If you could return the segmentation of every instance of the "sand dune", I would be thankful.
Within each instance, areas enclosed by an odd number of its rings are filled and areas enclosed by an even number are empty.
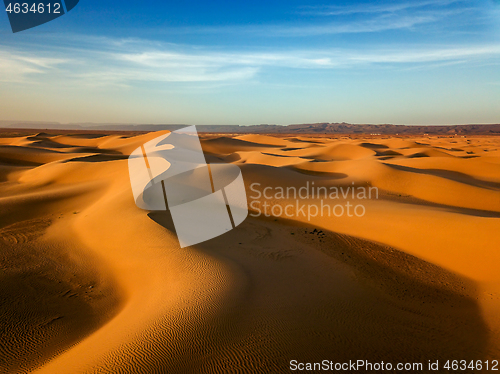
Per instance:
[[[329,204],[363,204],[366,212],[362,217],[285,215],[251,217],[229,233],[193,247],[180,249],[169,211],[148,213],[135,206],[129,182],[127,156],[136,148],[165,132],[129,137],[125,135],[58,135],[38,134],[14,138],[0,138],[0,360],[0,372],[73,373],[271,373],[288,373],[290,359],[302,362],[364,360],[392,362],[422,362],[453,359],[498,359],[500,355],[500,251],[500,138],[490,137],[383,137],[329,138],[246,135],[232,138],[207,135],[201,142],[209,160],[232,162],[242,169],[252,216],[266,202],[282,211],[297,198],[258,195],[255,190],[310,186],[330,188],[378,187],[378,198],[360,201],[350,195]],[[300,202],[318,206],[326,196],[314,194]]]

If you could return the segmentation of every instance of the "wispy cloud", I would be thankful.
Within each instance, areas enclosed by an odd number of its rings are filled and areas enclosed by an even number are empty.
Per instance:
[[[404,30],[413,29],[418,26],[437,22],[442,20],[443,18],[465,12],[466,10],[461,9],[457,10],[435,11],[423,11],[410,14],[379,14],[361,19],[346,21],[345,20],[308,23],[303,23],[298,25],[284,24],[271,24],[240,26],[220,26],[200,27],[194,26],[165,29],[160,32],[168,35],[191,34],[195,34],[212,35],[217,34],[226,35],[236,35],[248,37],[282,38],[283,37],[311,37],[324,35],[345,34],[370,33],[394,30]]]
[[[386,48],[382,46],[364,50],[354,49],[307,49],[280,51],[257,50],[253,51],[235,51],[225,52],[203,48],[161,43],[135,39],[88,38],[85,48],[53,47],[49,50],[28,53],[11,50],[0,52],[0,81],[15,82],[36,82],[47,78],[80,85],[103,86],[132,86],[139,82],[148,82],[160,85],[170,82],[217,82],[236,83],[253,79],[266,69],[277,68],[320,70],[340,68],[360,68],[386,65],[407,67],[410,65],[431,66],[441,63],[481,63],[500,56],[500,44],[495,44],[467,46]]]
[[[16,52],[0,51],[0,81],[7,82],[26,82],[29,75],[38,75],[46,73],[51,70],[56,69],[59,64],[64,64],[68,59],[58,58],[40,57],[35,54],[29,53]]]
[[[304,37],[322,35],[358,33],[373,33],[398,30],[417,30],[419,26],[423,27],[432,24],[439,25],[465,14],[470,16],[480,8],[472,6],[472,2],[465,0],[422,0],[418,1],[411,1],[373,4],[373,3],[345,5],[307,6],[301,7],[298,13],[305,16],[314,16],[318,17],[314,24],[303,24],[299,26],[279,25],[265,25],[255,30],[248,30],[256,33],[260,33],[270,36],[300,36]]]
[[[371,3],[361,4],[356,4],[345,6],[336,5],[314,6],[306,6],[302,7],[299,13],[304,15],[327,16],[335,16],[359,14],[391,13],[395,13],[413,9],[432,7],[443,7],[458,3],[464,3],[466,0],[425,0],[423,1],[416,1],[396,3],[376,4]]]
[[[312,37],[325,35],[371,33],[400,30],[416,30],[420,27],[426,27],[431,24],[440,25],[453,21],[455,17],[466,15],[470,18],[477,18],[478,14],[471,15],[478,12],[478,8],[462,6],[449,6],[456,3],[461,3],[465,0],[445,0],[441,1],[423,1],[412,3],[398,3],[390,5],[366,5],[316,7],[301,8],[300,14],[312,16],[323,16],[313,21],[308,18],[294,24],[283,23],[279,24],[240,25],[228,26],[211,26],[205,27],[197,26],[170,28],[164,29],[160,31],[168,35],[188,34],[217,35],[235,35],[249,37],[281,38],[286,37]],[[454,20],[459,23],[464,23],[464,17]]]
[[[420,25],[435,22],[440,18],[433,14],[424,14],[422,15],[412,15],[392,18],[384,17],[351,22],[327,23],[316,25],[288,26],[268,26],[254,30],[255,34],[279,36],[284,37],[305,37],[325,35],[340,34],[369,33],[393,30],[410,29]]]
[[[496,45],[462,47],[452,48],[454,47],[440,48],[430,48],[418,50],[398,50],[400,51],[381,50],[376,53],[370,52],[361,54],[357,54],[347,57],[347,60],[353,63],[388,64],[408,64],[412,63],[416,64],[421,63],[455,61],[465,62],[477,59],[481,59],[493,57],[498,57],[500,54],[500,45]]]

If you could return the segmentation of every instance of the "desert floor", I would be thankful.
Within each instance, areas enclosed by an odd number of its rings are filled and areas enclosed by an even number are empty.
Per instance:
[[[0,136],[0,372],[11,373],[288,373],[290,360],[301,362],[368,360],[375,362],[414,362],[500,359],[500,138],[496,137],[281,136],[204,134],[201,141],[208,162],[231,162],[241,168],[252,214],[240,226],[224,235],[192,247],[180,249],[169,212],[149,212],[136,208],[130,186],[127,157],[133,150],[160,134],[126,135],[80,134],[52,135]],[[326,203],[364,205],[363,216],[279,214],[262,210],[267,201],[276,213],[297,201],[294,197],[261,196],[256,190],[276,191],[280,187],[302,187],[313,184],[317,187],[333,188],[378,187],[378,196],[367,199],[347,197]],[[317,206],[326,197],[314,195],[301,202]]]

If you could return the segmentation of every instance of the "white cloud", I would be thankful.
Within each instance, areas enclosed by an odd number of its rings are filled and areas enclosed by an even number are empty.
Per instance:
[[[299,13],[305,15],[328,16],[333,16],[359,14],[390,13],[394,13],[418,8],[431,7],[442,7],[457,3],[463,3],[465,0],[427,0],[423,1],[416,1],[396,3],[376,4],[371,3],[361,4],[357,4],[346,6],[335,5],[317,6],[304,6]]]
[[[132,86],[140,82],[151,82],[161,84],[172,82],[204,82],[237,83],[254,79],[264,70],[269,68],[322,69],[366,67],[376,65],[386,65],[407,67],[413,65],[436,67],[436,63],[478,63],[500,57],[500,44],[478,46],[418,47],[356,49],[291,50],[285,51],[234,51],[228,52],[132,39],[105,39],[89,40],[85,48],[53,47],[49,50],[28,53],[11,50],[0,52],[0,81],[9,82],[37,82],[46,79],[82,86]]]
[[[28,82],[28,76],[35,74],[43,74],[50,70],[55,68],[59,65],[68,61],[66,59],[50,58],[37,56],[30,53],[13,52],[5,51],[0,51],[0,81],[7,82]]]
[[[347,23],[330,23],[313,26],[299,26],[295,27],[285,26],[271,26],[260,28],[254,32],[264,35],[268,35],[292,37],[304,37],[337,34],[362,33],[368,33],[402,29],[410,29],[416,26],[430,23],[439,20],[435,15],[420,15],[418,16],[407,16],[387,18],[388,17],[379,17],[375,19],[371,19]]]
[[[455,10],[435,12],[431,11],[421,12],[417,14],[406,14],[402,15],[388,14],[378,15],[355,21],[328,22],[304,24],[297,26],[285,24],[277,24],[241,26],[209,27],[199,27],[179,28],[162,30],[162,32],[169,34],[218,34],[239,35],[265,37],[309,37],[325,35],[365,33],[381,32],[383,31],[411,29],[420,25],[424,25],[442,20],[445,16],[463,12],[465,10]]]
[[[177,34],[220,34],[268,37],[307,37],[325,35],[360,33],[373,33],[394,30],[413,30],[417,27],[442,22],[447,18],[464,14],[470,14],[479,9],[456,4],[471,2],[466,0],[423,0],[417,1],[376,4],[359,4],[343,6],[330,5],[324,6],[304,6],[298,13],[302,15],[325,17],[324,19],[298,25],[282,24],[266,24],[242,26],[220,26],[198,27],[194,26],[173,28],[167,28],[160,31],[170,35]],[[357,16],[352,19],[344,17],[350,15]],[[324,16],[334,16],[331,19]]]
[[[280,52],[249,52],[241,51],[227,52],[199,51],[187,50],[179,52],[149,49],[142,52],[131,46],[130,51],[114,52],[110,54],[109,58],[124,61],[139,69],[162,70],[198,71],[213,72],[222,69],[237,69],[248,67],[259,69],[267,67],[280,67],[302,69],[321,69],[339,67],[351,67],[374,64],[424,64],[430,62],[461,61],[471,61],[479,59],[484,59],[500,55],[500,43],[480,46],[460,46],[408,48],[374,48],[363,51],[346,49],[326,49],[296,50]]]
[[[347,59],[353,63],[375,63],[380,64],[387,63],[394,64],[417,63],[439,62],[446,61],[465,61],[469,59],[486,58],[500,55],[500,45],[491,45],[487,46],[480,46],[452,48],[453,47],[444,48],[424,49],[420,50],[380,51],[376,53],[372,53],[354,54]]]

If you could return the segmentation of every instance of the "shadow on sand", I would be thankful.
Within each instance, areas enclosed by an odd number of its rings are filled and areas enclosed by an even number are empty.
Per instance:
[[[240,372],[290,372],[290,360],[305,362],[368,360],[372,362],[411,363],[423,363],[423,372],[427,372],[428,360],[439,361],[441,368],[448,359],[485,360],[489,334],[478,304],[474,283],[434,265],[392,248],[367,241],[307,226],[301,223],[279,219],[254,219],[249,217],[240,226],[224,235],[192,247],[183,249],[200,251],[230,265],[246,282],[239,282],[231,296],[227,296],[227,306],[206,330],[198,332],[193,343],[193,360],[188,364],[190,369],[214,367],[238,368]],[[175,231],[169,211],[149,213],[150,218],[170,231]],[[209,358],[201,356],[208,345],[211,349]],[[225,336],[222,340],[215,337],[213,331]]]

